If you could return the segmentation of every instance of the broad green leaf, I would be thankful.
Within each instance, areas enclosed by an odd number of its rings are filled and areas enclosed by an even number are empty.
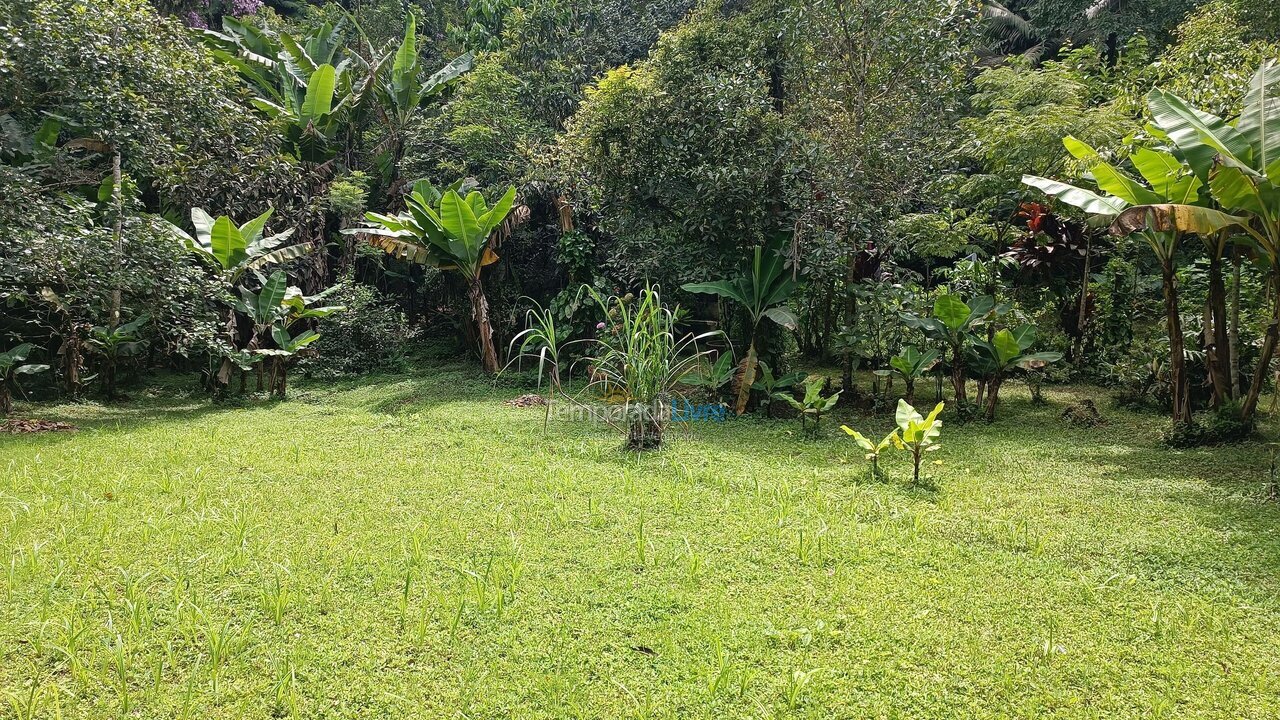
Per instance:
[[[392,87],[398,109],[406,110],[417,103],[413,90],[416,89],[418,65],[418,51],[416,39],[416,19],[413,13],[409,13],[402,42],[396,52],[392,70]]]
[[[443,68],[435,73],[422,85],[421,92],[425,98],[436,94],[473,68],[475,56],[471,51],[457,57]]]
[[[1148,106],[1156,125],[1167,135],[1202,182],[1207,182],[1215,160],[1215,156],[1221,154],[1243,160],[1252,152],[1248,141],[1234,128],[1218,117],[1191,107],[1183,99],[1155,88],[1148,96]]]
[[[766,317],[787,329],[794,330],[798,327],[798,318],[788,309],[778,305],[777,307],[769,308],[764,311],[763,316]]]
[[[949,329],[954,332],[958,331],[966,326],[971,316],[971,308],[956,295],[950,293],[939,296],[934,302],[933,311],[934,316],[938,319]]]
[[[335,68],[331,65],[325,64],[319,66],[307,81],[307,88],[300,114],[303,120],[313,122],[331,112],[335,86]]]
[[[266,223],[275,211],[270,207],[266,212],[250,221],[240,226],[239,230],[247,245],[252,245],[260,239],[265,228]]]
[[[196,234],[196,239],[199,245],[206,250],[211,251],[212,247],[211,238],[212,229],[216,220],[200,207],[192,207],[190,215]]]
[[[276,311],[281,305],[285,297],[287,286],[287,277],[283,271],[276,271],[270,275],[258,295],[252,309],[255,321],[259,324],[266,324],[270,322]]]
[[[1150,185],[1154,193],[1162,198],[1161,202],[1180,204],[1195,204],[1203,183],[1188,166],[1169,153],[1140,147],[1132,155],[1130,159],[1134,166]]]
[[[1023,184],[1036,188],[1070,205],[1081,209],[1090,214],[1109,216],[1116,215],[1123,211],[1128,204],[1119,198],[1101,196],[1088,190],[1050,179],[1025,174],[1022,178]]]
[[[895,413],[895,422],[898,427],[904,429],[908,428],[911,422],[922,420],[922,416],[904,399],[900,398]]]
[[[1022,351],[1019,343],[1017,339],[1011,331],[1007,329],[1002,329],[994,335],[992,343],[997,353],[998,360],[1001,365],[1006,365],[1018,357]]]
[[[1219,165],[1211,173],[1209,186],[1214,199],[1224,208],[1233,212],[1245,212],[1263,215],[1268,210],[1260,180],[1235,167]]]
[[[245,258],[247,245],[239,230],[227,216],[220,216],[214,223],[211,230],[210,238],[212,254],[225,269],[230,269],[241,263]]]
[[[1280,160],[1280,65],[1273,61],[1266,61],[1252,77],[1244,102],[1243,111],[1235,127],[1252,149],[1252,168],[1266,172],[1272,164]]]
[[[440,208],[440,215],[443,227],[447,233],[456,239],[461,240],[466,244],[469,251],[479,235],[481,229],[472,208],[466,202],[457,192],[451,190],[445,194],[441,201]]]
[[[516,196],[515,186],[511,186],[504,194],[488,213],[488,217],[483,229],[485,238],[503,222],[513,209]]]

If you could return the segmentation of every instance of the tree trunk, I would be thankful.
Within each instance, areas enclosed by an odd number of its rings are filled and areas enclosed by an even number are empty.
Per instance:
[[[988,382],[985,418],[989,422],[994,421],[998,402],[999,391],[1003,381],[1003,377],[995,376]]]
[[[1178,296],[1172,260],[1162,262],[1163,286],[1168,337],[1170,342],[1170,373],[1172,396],[1172,420],[1175,424],[1189,420],[1191,415],[1190,411],[1188,386],[1186,377],[1184,344],[1178,308]]]
[[[758,360],[757,350],[753,338],[747,353],[742,362],[738,377],[738,384],[734,409],[736,415],[742,415],[745,411],[750,398],[752,386],[756,379]]]
[[[904,377],[905,389],[905,393],[904,393],[907,403],[914,406],[915,402],[915,378],[909,377]]]
[[[1249,422],[1253,420],[1259,398],[1268,374],[1275,351],[1278,337],[1280,337],[1280,286],[1275,286],[1273,290],[1275,294],[1273,301],[1273,312],[1264,336],[1263,344],[1256,368],[1242,406],[1241,416],[1244,421]],[[1273,273],[1273,280],[1280,283],[1280,269],[1275,269]]]
[[[81,345],[79,335],[79,329],[73,321],[70,326],[69,333],[64,345],[64,368],[66,387],[68,395],[72,400],[79,400],[81,385],[80,379],[81,359]]]
[[[1216,408],[1233,397],[1228,363],[1230,342],[1228,336],[1226,295],[1221,256],[1215,254],[1210,256],[1208,302],[1212,333],[1206,327],[1207,353],[1207,361],[1214,392],[1213,403]]]
[[[1240,306],[1241,260],[1239,253],[1233,253],[1232,261],[1233,267],[1233,277],[1231,297],[1230,321],[1228,333],[1231,393],[1232,399],[1239,399],[1241,388],[1239,348]]]
[[[1077,337],[1073,342],[1074,362],[1078,365],[1082,364],[1084,359],[1084,348],[1086,332],[1086,324],[1088,320],[1088,291],[1090,275],[1092,254],[1091,246],[1093,234],[1086,232],[1086,248],[1079,300],[1077,323]]]
[[[12,404],[11,391],[7,380],[0,379],[0,416],[7,417],[12,411]]]
[[[121,280],[120,276],[124,251],[123,246],[122,225],[123,213],[121,153],[117,151],[113,155],[112,174],[113,187],[112,198],[115,215],[113,229],[112,285],[110,314],[109,319],[109,327],[112,331],[120,324],[122,300]],[[114,393],[114,387],[108,390],[109,396]]]
[[[964,405],[967,401],[967,381],[962,349],[958,344],[953,350],[951,364],[951,380],[957,405]]]
[[[499,365],[492,337],[492,330],[489,318],[488,305],[481,280],[478,274],[468,282],[468,292],[472,307],[474,320],[479,342],[482,365],[486,373],[491,375],[499,373]]]

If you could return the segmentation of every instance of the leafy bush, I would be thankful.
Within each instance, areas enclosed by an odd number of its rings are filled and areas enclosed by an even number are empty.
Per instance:
[[[401,310],[370,286],[356,284],[341,287],[327,299],[334,304],[346,306],[346,312],[319,321],[320,340],[314,343],[319,355],[303,361],[302,368],[311,377],[332,378],[359,374],[377,370],[398,371],[404,369],[409,342],[416,338],[416,330],[409,326]]]
[[[1252,422],[1241,419],[1241,405],[1237,402],[1228,402],[1216,409],[1196,417],[1172,425],[1162,433],[1162,442],[1167,446],[1173,448],[1187,448],[1236,443],[1246,440],[1253,434],[1255,428]]]

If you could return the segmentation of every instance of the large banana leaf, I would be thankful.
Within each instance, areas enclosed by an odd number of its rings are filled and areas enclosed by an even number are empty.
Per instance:
[[[1023,175],[1022,182],[1027,185],[1036,188],[1068,204],[1091,214],[1109,216],[1120,214],[1129,204],[1117,197],[1104,197],[1085,189],[1050,179],[1031,175]]]
[[[1215,156],[1221,155],[1243,162],[1250,154],[1252,150],[1248,140],[1235,128],[1219,117],[1192,107],[1175,95],[1154,88],[1148,96],[1148,105],[1155,123],[1167,136],[1202,182],[1207,182],[1215,163]]]
[[[1229,215],[1213,209],[1193,205],[1159,204],[1132,207],[1118,216],[1112,225],[1112,232],[1116,234],[1128,234],[1143,230],[1152,230],[1158,232],[1176,232],[1203,235],[1213,234],[1230,227],[1241,227],[1249,223],[1247,218]]]
[[[957,332],[966,326],[972,315],[972,309],[956,295],[948,293],[939,296],[935,301],[933,307],[934,317],[941,321],[951,332]]]
[[[1200,191],[1204,184],[1187,165],[1183,163],[1171,153],[1145,148],[1139,148],[1131,155],[1130,159],[1134,166],[1151,186],[1154,193],[1162,198],[1161,202],[1169,202],[1179,204],[1196,204]]]
[[[1269,60],[1254,74],[1244,101],[1244,109],[1235,127],[1252,149],[1252,167],[1271,176],[1270,167],[1280,160],[1280,64]]]
[[[212,254],[225,269],[231,269],[243,262],[246,257],[247,244],[239,230],[227,216],[220,216],[213,224],[210,235],[210,241]]]
[[[277,308],[279,308],[285,297],[287,286],[287,278],[284,272],[276,271],[268,277],[261,290],[257,295],[251,307],[255,321],[260,324],[266,324],[271,320]]]
[[[316,68],[307,81],[306,92],[300,112],[301,118],[306,121],[315,122],[331,112],[335,86],[335,69],[332,65],[324,64]]]
[[[398,110],[404,113],[418,104],[417,90],[418,52],[416,37],[416,18],[411,12],[408,17],[402,42],[396,52],[391,74],[391,87],[393,100]]]
[[[1100,189],[1131,204],[1146,204],[1164,202],[1166,198],[1159,196],[1114,166],[1102,160],[1097,151],[1085,143],[1071,136],[1063,138],[1063,144],[1073,156],[1087,163],[1094,180]]]
[[[269,208],[266,212],[250,221],[240,226],[239,230],[247,245],[251,246],[260,240],[265,228],[266,223],[273,214],[273,209]]]

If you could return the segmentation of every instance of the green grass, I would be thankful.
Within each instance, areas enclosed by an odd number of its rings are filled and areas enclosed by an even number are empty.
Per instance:
[[[867,483],[860,454],[829,419],[822,440],[802,441],[795,422],[737,421],[676,432],[669,450],[637,457],[619,451],[621,437],[585,423],[554,422],[544,436],[541,410],[503,406],[518,390],[490,389],[465,368],[444,365],[415,375],[300,389],[291,401],[232,408],[158,392],[119,406],[22,407],[22,414],[76,422],[79,433],[0,438],[0,659],[0,717],[146,718],[359,718],[1082,717],[1273,718],[1280,714],[1280,508],[1261,502],[1265,454],[1255,446],[1168,452],[1158,446],[1159,418],[1103,407],[1111,424],[1093,431],[1068,428],[1058,418],[1062,405],[1088,389],[1049,390],[1050,405],[1036,406],[1014,385],[997,424],[946,425],[933,488],[911,487],[903,455],[885,461],[890,482]],[[882,435],[889,421],[858,419],[855,426]]]

